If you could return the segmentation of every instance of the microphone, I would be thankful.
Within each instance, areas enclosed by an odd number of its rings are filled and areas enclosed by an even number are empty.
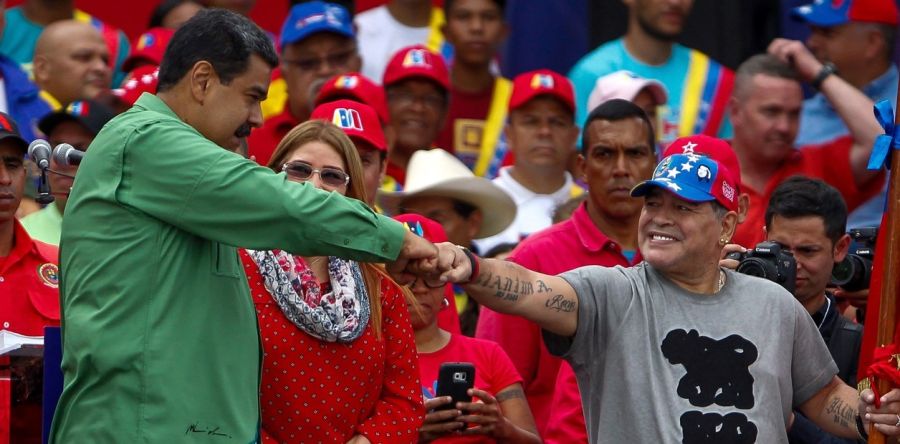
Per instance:
[[[45,170],[49,168],[49,159],[51,155],[51,149],[50,145],[46,140],[40,139],[35,139],[28,147],[27,153],[38,166],[41,170]]]
[[[83,151],[79,150],[71,145],[66,143],[61,143],[54,148],[52,153],[53,159],[57,164],[66,166],[79,165],[84,155]]]

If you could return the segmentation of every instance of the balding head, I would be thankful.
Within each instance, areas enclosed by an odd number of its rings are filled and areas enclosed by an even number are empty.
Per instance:
[[[65,20],[49,24],[41,34],[36,44],[33,66],[35,81],[40,88],[46,91],[64,105],[79,99],[92,99],[104,90],[110,88],[111,72],[108,64],[109,51],[101,33],[91,25],[73,20]]]

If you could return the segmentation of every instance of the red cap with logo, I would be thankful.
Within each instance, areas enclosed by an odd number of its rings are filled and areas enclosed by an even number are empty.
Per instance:
[[[112,94],[119,98],[123,102],[130,106],[134,104],[144,91],[154,95],[157,91],[159,66],[147,65],[145,66],[140,66],[130,73],[130,79],[123,84],[121,88],[112,89]]]
[[[336,76],[326,81],[320,90],[313,105],[318,106],[327,102],[340,99],[349,99],[369,105],[376,111],[383,125],[389,123],[389,117],[383,88],[376,84],[371,80],[359,73],[354,72]]]
[[[325,103],[315,108],[312,112],[310,118],[326,120],[343,130],[353,140],[366,142],[381,151],[387,151],[387,146],[384,134],[377,113],[371,106],[355,101],[345,99]]]
[[[727,169],[737,187],[737,192],[740,193],[740,189],[742,185],[741,178],[741,171],[738,159],[732,147],[724,140],[705,135],[693,135],[676,139],[667,147],[663,154],[663,158],[676,154],[699,154],[708,156],[720,164]]]
[[[404,48],[395,53],[387,65],[382,82],[385,87],[403,80],[411,78],[423,78],[435,82],[445,90],[449,92],[449,75],[447,67],[441,55],[430,50],[421,44]]]
[[[573,112],[575,111],[574,91],[571,82],[565,77],[553,71],[545,69],[542,69],[521,74],[514,79],[513,84],[513,88],[508,106],[509,112],[523,105],[538,96],[543,95],[549,95],[559,100],[568,108]]]
[[[171,40],[175,32],[173,29],[159,27],[152,28],[141,34],[134,44],[132,52],[127,59],[123,62],[122,69],[125,72],[130,72],[141,64],[160,65],[167,46]]]

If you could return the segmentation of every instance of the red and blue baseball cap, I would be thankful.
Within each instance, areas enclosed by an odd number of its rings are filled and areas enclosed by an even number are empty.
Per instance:
[[[636,197],[644,196],[655,187],[664,189],[687,201],[696,202],[705,202],[716,201],[731,211],[738,211],[738,189],[732,174],[727,167],[707,155],[697,154],[690,145],[682,154],[674,154],[663,159],[657,166],[651,179],[640,183],[631,190],[631,196]]]
[[[38,123],[38,127],[44,134],[49,136],[54,129],[60,124],[66,121],[73,121],[80,124],[91,133],[96,136],[107,122],[109,122],[116,115],[114,111],[102,103],[92,100],[79,100],[71,103],[66,107],[55,112],[45,115]]]
[[[370,106],[356,101],[344,99],[325,103],[315,108],[312,112],[310,118],[326,120],[338,127],[353,140],[366,142],[380,151],[387,152],[387,144],[377,112]]]
[[[812,25],[822,27],[831,27],[841,25],[852,21],[861,22],[881,23],[895,26],[898,25],[898,9],[895,0],[816,0],[811,4],[805,5],[792,9],[791,13],[794,18]]]
[[[420,236],[433,243],[448,242],[448,238],[444,229],[440,223],[419,214],[407,213],[394,216],[393,218],[404,225],[411,232]]]
[[[122,71],[129,72],[142,65],[160,65],[167,46],[171,40],[175,32],[173,29],[159,27],[152,28],[140,35],[133,45],[131,55],[122,63]]]
[[[705,135],[694,135],[679,138],[670,143],[664,152],[662,158],[677,154],[699,154],[707,156],[711,158],[726,168],[732,175],[738,195],[742,186],[739,161],[732,147],[724,140]]]
[[[371,106],[377,113],[383,125],[389,123],[389,115],[383,88],[361,74],[356,72],[338,75],[326,81],[320,90],[314,102],[315,107],[330,101],[342,99],[350,99]]]
[[[386,87],[403,80],[411,78],[421,78],[435,82],[445,91],[449,91],[450,83],[448,69],[441,55],[432,51],[423,45],[414,45],[400,50],[393,55],[386,67],[383,77],[382,84]]]
[[[297,4],[290,9],[288,16],[282,27],[280,39],[280,47],[300,41],[314,34],[322,32],[328,32],[348,37],[354,38],[355,34],[352,21],[346,8],[338,4],[316,0]]]
[[[551,70],[543,69],[520,74],[513,81],[513,88],[508,105],[508,110],[512,111],[539,96],[546,95],[555,98],[564,104],[570,111],[575,112],[574,90],[570,81],[565,77]]]

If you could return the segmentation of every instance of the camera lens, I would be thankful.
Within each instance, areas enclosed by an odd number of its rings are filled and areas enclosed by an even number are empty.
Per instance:
[[[745,274],[752,276],[760,277],[768,280],[777,281],[778,276],[777,271],[771,262],[759,258],[753,257],[742,260],[736,271]]]
[[[868,288],[871,275],[872,262],[868,259],[855,254],[848,254],[843,261],[835,265],[832,271],[832,284],[838,286],[847,291],[856,291]]]

